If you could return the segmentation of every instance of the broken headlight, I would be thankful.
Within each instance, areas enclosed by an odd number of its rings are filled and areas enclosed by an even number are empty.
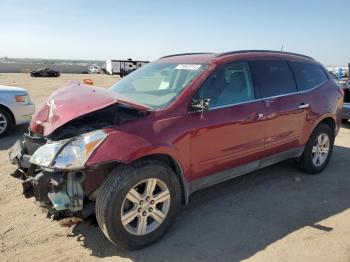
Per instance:
[[[45,144],[36,150],[34,154],[30,157],[30,162],[36,165],[44,167],[62,169],[66,169],[71,170],[83,168],[86,162],[91,154],[106,137],[108,135],[102,130],[98,130],[78,136],[74,138]]]

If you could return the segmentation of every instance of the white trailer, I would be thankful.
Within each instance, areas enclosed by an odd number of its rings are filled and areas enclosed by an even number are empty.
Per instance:
[[[113,75],[114,74],[120,75],[122,77],[141,67],[146,64],[150,62],[146,61],[133,61],[132,59],[122,60],[117,60],[111,59],[106,61],[106,68],[107,74]]]

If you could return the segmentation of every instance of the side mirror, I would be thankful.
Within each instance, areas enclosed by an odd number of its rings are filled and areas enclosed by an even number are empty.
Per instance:
[[[210,101],[210,99],[205,99],[201,100],[193,99],[191,104],[191,108],[190,108],[192,112],[203,112],[209,109]]]

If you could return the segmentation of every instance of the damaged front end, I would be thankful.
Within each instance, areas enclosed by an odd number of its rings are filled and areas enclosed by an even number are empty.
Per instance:
[[[76,215],[90,215],[93,211],[93,201],[88,206],[86,200],[84,206],[84,200],[87,196],[85,189],[86,174],[91,172],[94,168],[86,168],[85,164],[90,155],[103,141],[107,135],[103,130],[97,130],[68,139],[56,141],[50,141],[43,138],[32,136],[30,131],[21,142],[17,142],[11,149],[9,154],[11,163],[18,165],[18,170],[12,175],[22,180],[23,192],[26,198],[34,197],[38,205],[49,209],[49,213],[54,217]]]
[[[55,218],[70,216],[86,217],[94,213],[94,203],[99,187],[117,163],[113,162],[101,163],[90,166],[85,165],[89,158],[108,136],[107,131],[110,127],[145,117],[143,113],[136,109],[126,107],[117,103],[107,107],[76,118],[55,130],[48,136],[29,130],[22,141],[17,141],[15,145],[10,149],[9,156],[11,162],[19,167],[12,176],[18,178],[22,181],[23,193],[26,198],[34,197],[38,205],[48,209],[50,217]]]

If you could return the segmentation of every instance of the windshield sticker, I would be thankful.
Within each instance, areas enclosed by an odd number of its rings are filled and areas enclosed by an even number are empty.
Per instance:
[[[194,64],[181,64],[177,65],[175,69],[184,70],[198,70],[201,66],[202,65]]]

